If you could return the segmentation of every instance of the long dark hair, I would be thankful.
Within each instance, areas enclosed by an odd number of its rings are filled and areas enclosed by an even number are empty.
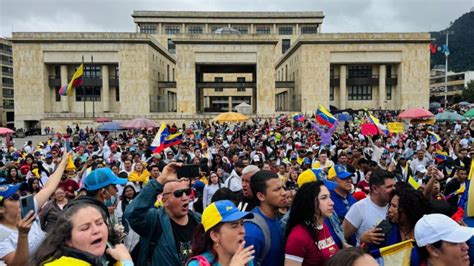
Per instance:
[[[403,213],[406,217],[410,230],[414,230],[415,225],[417,221],[430,212],[430,208],[429,201],[425,198],[421,192],[414,189],[407,183],[400,182],[396,184],[396,188],[394,191],[393,196],[397,195],[399,197],[398,210],[399,216]]]
[[[126,185],[123,189],[122,196],[121,194],[122,205],[121,207],[123,212],[125,212],[125,210],[128,205],[131,201],[132,200],[128,199],[125,195],[125,192],[127,188],[132,188],[133,192],[134,190],[134,195],[132,199],[134,199],[137,195],[136,191],[134,187],[135,186],[130,185]]]
[[[313,239],[317,239],[317,230],[315,229],[316,225],[315,213],[320,215],[319,202],[316,200],[321,190],[322,182],[318,180],[319,181],[314,182],[310,182],[305,184],[299,189],[294,198],[290,213],[285,235],[287,239],[291,231],[295,226],[300,225],[307,229]]]
[[[190,258],[197,256],[209,251],[213,256],[213,260],[209,263],[212,265],[218,261],[218,256],[217,252],[213,249],[214,243],[210,236],[211,231],[219,232],[222,225],[222,222],[209,229],[206,233],[202,224],[200,224],[195,228],[193,236],[192,245],[192,252]]]
[[[80,210],[84,208],[91,207],[99,211],[109,229],[109,240],[115,234],[108,225],[107,220],[107,216],[101,208],[95,205],[86,203],[80,203],[68,205],[59,216],[57,221],[55,230],[48,234],[37,251],[34,255],[30,262],[33,265],[44,265],[44,263],[53,261],[63,256],[68,248],[65,243],[70,240],[73,227],[71,220],[74,215]]]

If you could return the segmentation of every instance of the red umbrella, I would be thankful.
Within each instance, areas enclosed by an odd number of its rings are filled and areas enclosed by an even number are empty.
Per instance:
[[[378,134],[378,130],[377,126],[371,123],[363,123],[365,124],[361,124],[361,133],[365,136],[373,136]]]
[[[427,110],[422,108],[412,108],[404,111],[398,115],[398,118],[403,119],[420,119],[434,117],[434,114]]]
[[[112,119],[110,118],[104,117],[100,117],[96,119],[96,122],[101,123],[108,122],[112,122]]]
[[[134,129],[151,128],[155,128],[159,126],[153,121],[148,119],[142,118],[137,118],[123,123],[122,122],[121,126],[128,129]]]
[[[0,127],[0,135],[11,134],[11,133],[15,133],[16,132],[8,128],[2,127]]]

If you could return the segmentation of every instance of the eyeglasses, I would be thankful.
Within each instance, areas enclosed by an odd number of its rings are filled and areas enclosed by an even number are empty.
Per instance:
[[[177,198],[181,198],[183,195],[183,193],[187,195],[187,196],[191,195],[192,190],[190,189],[192,188],[185,188],[187,189],[183,189],[177,190],[173,192],[162,193],[164,194],[162,195],[171,194],[171,193]]]

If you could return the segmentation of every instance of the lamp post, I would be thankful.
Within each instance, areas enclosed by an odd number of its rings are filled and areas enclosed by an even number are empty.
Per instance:
[[[446,29],[446,40],[444,54],[445,52],[445,88],[444,105],[444,109],[448,108],[447,107],[448,85],[447,82],[448,72],[448,62],[449,50],[448,46],[449,42],[449,36],[450,32],[451,34],[455,33],[453,31],[449,31],[449,27],[447,31]]]

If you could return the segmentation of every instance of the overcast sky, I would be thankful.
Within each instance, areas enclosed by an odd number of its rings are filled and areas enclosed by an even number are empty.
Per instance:
[[[135,29],[131,15],[134,10],[210,11],[323,11],[325,15],[322,28],[322,32],[415,32],[438,31],[446,28],[449,23],[469,11],[474,5],[474,0],[0,0],[0,36],[11,37],[11,32],[24,31],[33,31],[37,32],[48,31],[112,31],[129,32]]]

